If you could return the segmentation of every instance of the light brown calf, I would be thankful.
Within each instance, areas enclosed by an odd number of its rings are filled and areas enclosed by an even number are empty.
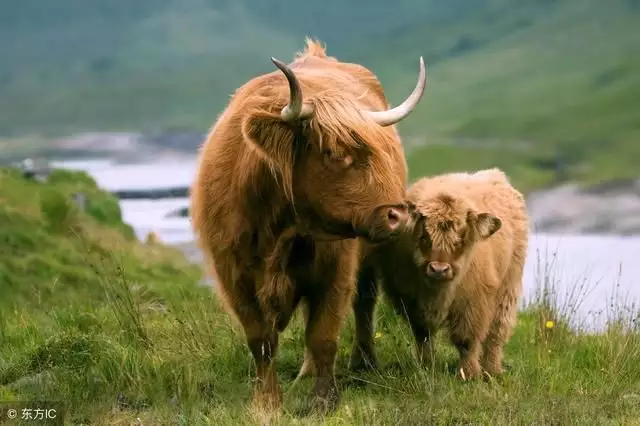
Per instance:
[[[502,361],[503,347],[510,337],[516,320],[517,306],[522,288],[522,278],[528,245],[529,224],[525,201],[521,193],[512,187],[504,173],[496,168],[472,173],[455,173],[420,179],[410,187],[408,197],[416,219],[412,235],[386,243],[377,250],[374,263],[369,268],[380,274],[383,290],[398,313],[406,317],[416,340],[418,356],[423,362],[432,356],[431,340],[434,332],[445,325],[448,329],[451,340],[460,353],[459,373],[466,380],[482,376],[482,369],[493,376],[504,372]],[[373,302],[356,310],[356,317],[371,326],[358,329],[357,339],[367,351],[366,358],[375,360],[372,333]],[[376,286],[373,278],[362,269],[360,273],[359,287],[375,297]]]

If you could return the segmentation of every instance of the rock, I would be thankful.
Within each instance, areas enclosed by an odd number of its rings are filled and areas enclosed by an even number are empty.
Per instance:
[[[538,191],[530,194],[527,200],[533,230],[539,232],[585,234],[606,234],[623,235],[640,234],[640,180],[626,180],[609,182],[585,187],[581,187],[576,184],[567,184],[547,190]]]
[[[170,212],[165,216],[167,217],[189,217],[189,209],[188,207],[184,207]]]
[[[150,245],[156,244],[160,243],[160,239],[157,233],[152,231],[148,233],[145,240],[145,244]]]

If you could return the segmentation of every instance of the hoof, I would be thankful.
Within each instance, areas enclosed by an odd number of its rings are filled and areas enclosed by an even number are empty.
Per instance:
[[[283,403],[282,394],[279,392],[275,392],[271,393],[256,393],[253,398],[252,403],[252,407],[254,410],[268,412],[279,411],[282,407]]]
[[[353,372],[364,372],[378,370],[379,368],[379,364],[375,356],[352,356],[349,365],[349,370]]]
[[[483,377],[483,371],[479,368],[470,368],[469,366],[463,367],[458,365],[456,372],[456,377],[463,381],[469,381],[476,380]]]
[[[322,415],[335,411],[339,403],[340,397],[340,393],[338,389],[334,378],[319,378],[321,379],[316,379],[315,394],[311,403],[311,409],[314,413]]]
[[[315,396],[311,403],[311,412],[316,415],[323,416],[334,412],[337,408],[339,404],[340,399],[338,395],[333,395],[327,398],[323,397]]]

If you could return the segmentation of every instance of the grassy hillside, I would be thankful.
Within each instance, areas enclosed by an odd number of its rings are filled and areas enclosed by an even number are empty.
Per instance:
[[[255,370],[242,333],[228,318],[209,289],[196,286],[200,269],[186,263],[181,254],[165,246],[140,244],[132,238],[131,229],[121,222],[117,201],[98,189],[85,174],[57,171],[48,185],[26,181],[16,173],[0,168],[0,399],[6,408],[24,408],[20,401],[57,401],[65,406],[67,424],[137,424],[222,425],[256,424],[261,420],[249,408]],[[343,399],[337,412],[326,419],[326,424],[417,424],[431,418],[437,424],[465,423],[496,425],[541,423],[636,424],[640,414],[640,338],[614,321],[603,335],[584,335],[567,329],[567,312],[554,311],[548,303],[537,303],[521,314],[515,336],[506,348],[506,360],[513,369],[504,378],[475,383],[457,382],[450,370],[457,356],[443,338],[439,341],[434,369],[421,369],[411,356],[411,334],[401,318],[391,314],[386,305],[380,305],[376,341],[383,369],[377,373],[350,375],[345,369],[353,334],[352,318],[344,329],[338,362]],[[304,333],[297,317],[284,335],[277,365],[285,396],[285,410],[279,424],[318,424],[319,419],[304,415],[312,384],[308,379],[293,387],[292,382],[302,359]],[[78,212],[67,199],[78,189],[89,195],[89,213]]]
[[[412,152],[412,172],[415,176],[435,170],[459,168],[471,157],[504,162],[522,184],[531,188],[550,183],[551,172],[535,170],[560,155],[567,160],[569,178],[597,180],[638,174],[632,160],[640,155],[640,111],[635,104],[640,97],[640,61],[635,53],[640,42],[640,3],[636,0],[438,0],[386,2],[375,0],[363,8],[359,3],[273,1],[141,0],[134,3],[118,0],[101,5],[72,0],[62,0],[48,6],[34,0],[6,4],[0,17],[0,49],[5,53],[0,64],[0,135],[59,135],[81,130],[207,130],[235,88],[254,75],[273,69],[269,56],[291,59],[306,34],[327,41],[329,52],[343,59],[363,63],[378,74],[395,105],[412,89],[417,74],[417,56],[424,55],[429,68],[429,86],[421,106],[399,128],[414,147],[428,142],[444,146]],[[476,147],[460,149],[460,140],[472,140]],[[479,160],[470,166],[482,166],[486,162]]]
[[[104,297],[106,289],[104,285],[114,285],[104,281],[112,278],[116,266],[122,269],[122,279],[144,286],[175,282],[176,287],[198,281],[200,272],[185,261],[178,251],[160,246],[146,246],[138,242],[131,227],[121,221],[119,201],[96,186],[95,182],[84,173],[55,170],[47,184],[22,178],[17,171],[2,168],[0,172],[0,285],[0,312],[6,316],[15,309],[38,308],[45,313],[55,304],[81,302],[83,298]],[[76,191],[86,194],[86,207],[82,212],[73,201],[73,195]]]

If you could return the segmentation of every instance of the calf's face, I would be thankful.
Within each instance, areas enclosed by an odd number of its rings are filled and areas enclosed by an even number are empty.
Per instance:
[[[483,212],[479,213],[460,200],[459,201],[447,196],[434,198],[419,206],[412,205],[412,214],[416,219],[416,226],[414,230],[414,236],[416,243],[414,254],[414,259],[428,279],[437,282],[447,282],[456,278],[467,267],[471,253],[476,243],[487,239],[500,229],[502,224],[499,218],[489,213]]]

